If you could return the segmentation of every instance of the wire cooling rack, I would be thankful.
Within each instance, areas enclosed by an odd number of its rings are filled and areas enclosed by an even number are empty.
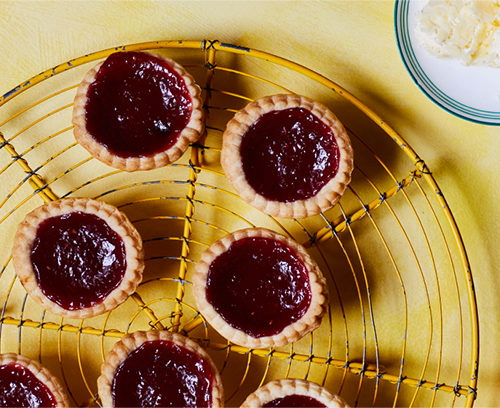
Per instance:
[[[0,290],[4,301],[0,318],[0,344],[2,352],[18,352],[39,360],[64,381],[75,405],[99,406],[96,383],[103,357],[124,333],[150,328],[176,330],[200,342],[213,357],[223,377],[227,405],[238,406],[251,391],[271,379],[287,377],[309,379],[344,397],[351,406],[472,406],[476,395],[478,360],[478,330],[475,292],[465,249],[452,214],[428,167],[402,138],[375,113],[337,84],[301,65],[261,51],[215,41],[161,41],[128,45],[100,51],[61,64],[28,80],[0,98],[0,228],[2,239]],[[256,97],[283,92],[304,94],[329,106],[347,126],[355,151],[355,169],[352,182],[337,206],[321,215],[300,220],[280,220],[265,215],[244,203],[229,185],[219,165],[222,131],[234,112]],[[331,304],[321,326],[299,342],[279,349],[252,350],[228,343],[209,327],[194,306],[190,278],[194,264],[207,246],[228,232],[250,226],[264,226],[290,236],[308,247],[329,281]],[[127,173],[108,167],[91,157],[72,137],[71,110],[76,87],[86,71],[97,61],[119,50],[152,50],[178,60],[193,74],[203,90],[204,105],[208,114],[206,135],[176,163],[162,169],[145,172]],[[67,196],[91,196],[119,206],[130,218],[144,238],[146,265],[144,280],[135,294],[122,305],[106,315],[84,320],[63,319],[43,310],[27,296],[13,271],[10,254],[14,231],[26,213],[44,202]]]

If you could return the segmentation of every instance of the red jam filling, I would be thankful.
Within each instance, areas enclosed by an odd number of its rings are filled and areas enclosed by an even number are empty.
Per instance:
[[[114,289],[119,285],[123,278],[126,268],[126,256],[124,243],[120,236],[102,219],[95,215],[76,211],[59,216],[51,217],[41,222],[38,228],[31,253],[31,260],[40,289],[45,296],[63,308],[69,310],[75,310],[91,307],[99,303]]]
[[[87,131],[101,144],[114,154],[124,158],[133,157],[150,156],[165,150],[175,144],[181,132],[189,122],[192,110],[192,100],[184,80],[166,61],[146,53],[136,52],[121,52],[112,54],[104,61],[96,75],[95,81],[90,84],[87,93],[87,102],[85,106]]]
[[[112,384],[112,394],[115,407],[210,407],[212,403],[212,391],[213,373],[210,363],[191,351],[170,341],[158,340],[144,343],[130,354],[117,369]]]
[[[326,408],[326,406],[317,400],[311,397],[306,396],[297,394],[292,394],[282,398],[278,398],[267,403],[262,406],[265,407],[285,407],[289,408],[296,407],[317,407]]]
[[[338,170],[339,158],[339,151],[333,131],[323,122],[309,111],[303,108],[290,108],[284,110],[272,111],[263,115],[251,125],[243,137],[240,148],[243,168],[247,181],[254,190],[267,199],[283,202],[291,202],[310,198],[317,194],[326,183],[335,176]]]
[[[306,312],[311,302],[311,292],[307,268],[294,250],[281,242],[263,237],[247,237],[232,243],[228,250],[214,259],[209,268],[206,292],[208,301],[228,324],[256,338],[278,334],[286,327],[300,319]]]
[[[56,407],[57,405],[55,398],[47,386],[40,381],[31,371],[22,365],[14,363],[11,363],[0,366],[0,407]]]

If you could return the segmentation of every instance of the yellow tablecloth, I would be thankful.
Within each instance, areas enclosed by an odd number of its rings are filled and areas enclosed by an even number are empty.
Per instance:
[[[0,52],[1,58],[0,93],[5,92],[29,77],[56,64],[90,52],[121,44],[163,39],[217,39],[225,42],[245,45],[279,55],[305,65],[342,85],[369,106],[403,136],[431,168],[446,197],[460,229],[470,258],[478,299],[481,344],[478,407],[499,405],[495,394],[500,373],[498,366],[500,320],[498,315],[500,280],[498,276],[500,229],[496,204],[500,185],[500,127],[489,127],[471,123],[454,117],[438,107],[420,92],[407,73],[399,56],[394,35],[393,17],[394,3],[388,0],[374,1],[347,0],[324,2],[291,2],[287,1],[257,2],[202,1],[198,2],[90,1],[0,2]]]

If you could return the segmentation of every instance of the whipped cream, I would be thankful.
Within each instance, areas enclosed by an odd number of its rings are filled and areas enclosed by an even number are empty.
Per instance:
[[[483,65],[495,67],[500,67],[500,0],[430,0],[424,7],[419,16],[416,32],[418,40],[430,53],[440,57],[458,58],[464,65]]]

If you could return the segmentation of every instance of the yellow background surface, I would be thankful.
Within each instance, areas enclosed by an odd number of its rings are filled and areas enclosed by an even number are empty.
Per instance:
[[[86,1],[0,2],[0,90],[2,94],[33,75],[66,60],[94,51],[122,44],[162,39],[213,39],[246,46],[276,54],[304,65],[332,79],[355,95],[376,112],[400,134],[428,164],[445,195],[461,231],[470,260],[477,293],[480,322],[480,364],[477,406],[499,406],[496,393],[500,379],[499,359],[500,349],[499,339],[500,279],[498,275],[500,227],[497,215],[500,185],[500,127],[487,127],[456,118],[438,107],[423,95],[412,81],[400,58],[395,39],[393,21],[394,2],[389,0],[375,1],[350,1],[322,2],[228,2],[202,1],[198,2]]]

